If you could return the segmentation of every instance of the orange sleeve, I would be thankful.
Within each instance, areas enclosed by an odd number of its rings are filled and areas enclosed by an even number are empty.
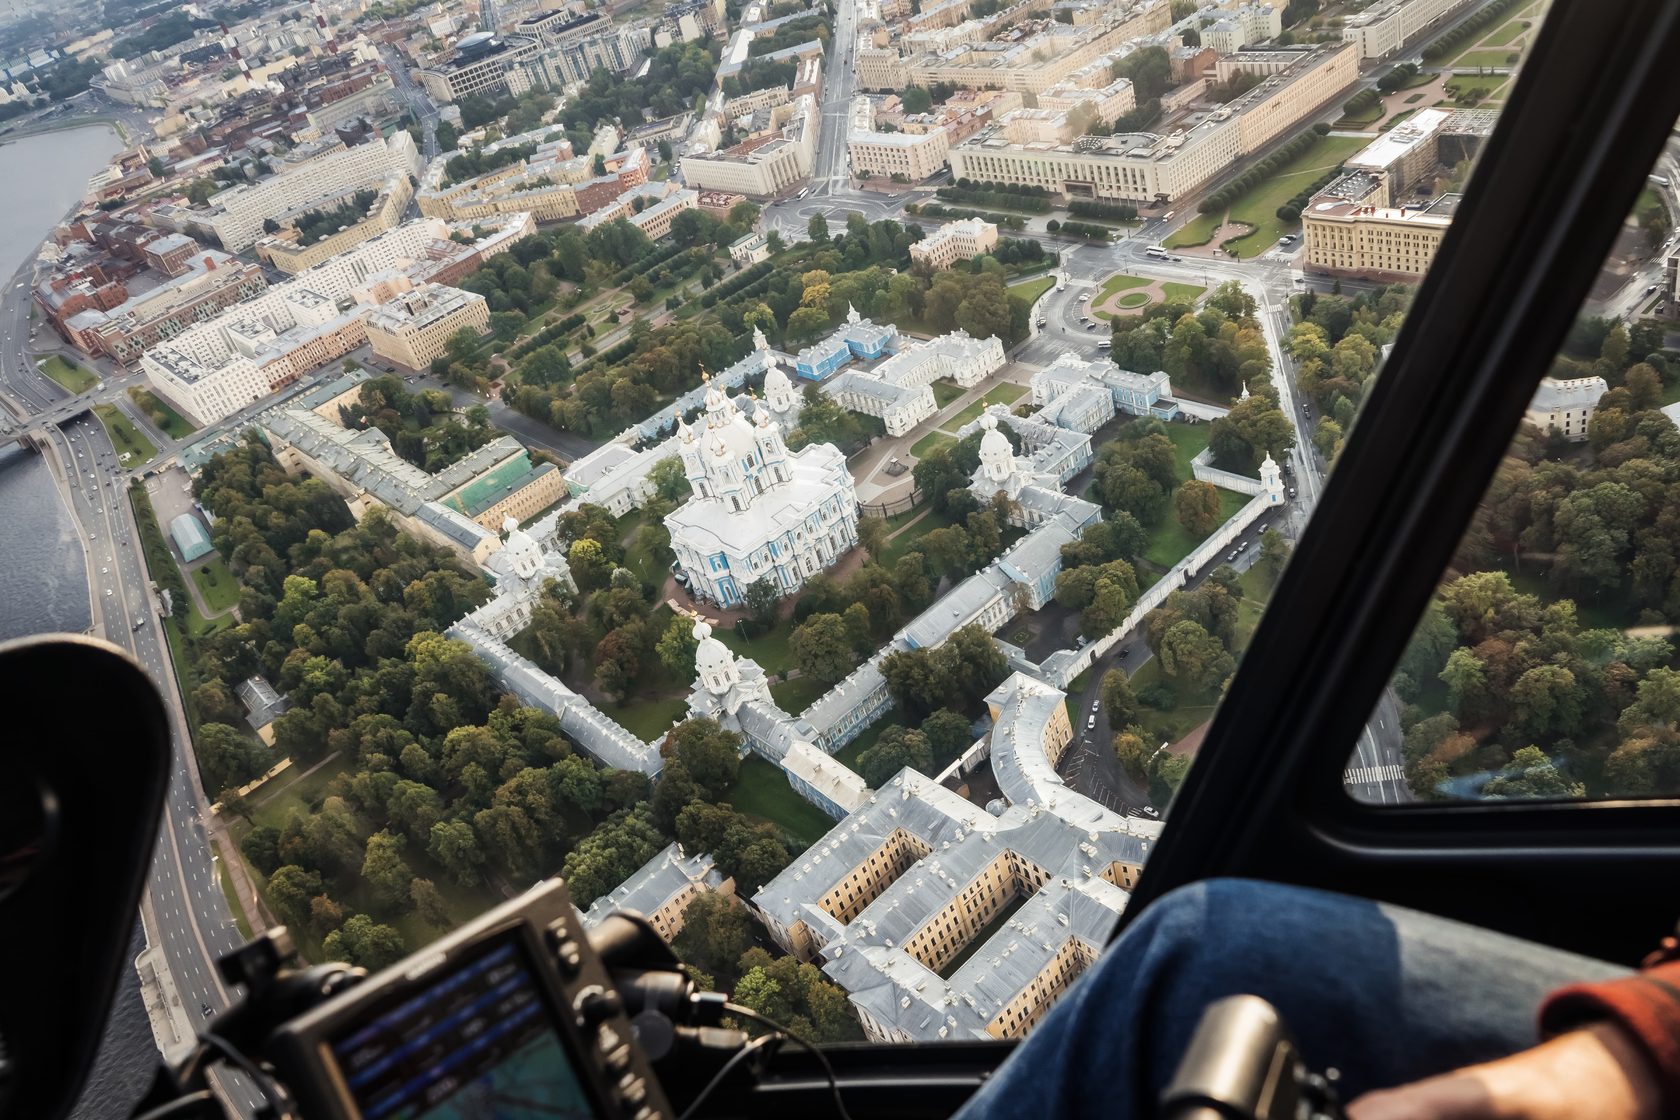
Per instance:
[[[1624,1028],[1650,1060],[1661,1086],[1665,1115],[1680,1106],[1680,961],[1670,961],[1612,981],[1569,985],[1550,994],[1540,1010],[1540,1030],[1545,1038],[1594,1022],[1613,1022]]]

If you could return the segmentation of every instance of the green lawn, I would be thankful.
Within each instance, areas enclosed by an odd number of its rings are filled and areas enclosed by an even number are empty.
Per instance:
[[[177,411],[150,391],[139,386],[128,389],[128,394],[141,411],[147,414],[171,439],[183,439],[199,430]]]
[[[1504,88],[1510,79],[1502,75],[1458,75],[1444,84],[1442,89],[1454,100],[1482,101],[1502,97]]]
[[[104,425],[116,449],[119,459],[129,466],[136,466],[155,457],[158,451],[148,438],[138,430],[134,424],[113,405],[103,404],[95,406],[94,410]]]
[[[1526,21],[1520,14],[1513,17],[1504,24],[1481,39],[1480,45],[1486,47],[1508,47],[1528,29],[1524,25]]]
[[[1164,685],[1172,690],[1175,704],[1169,709],[1158,709],[1140,705],[1138,721],[1148,735],[1148,742],[1154,746],[1178,741],[1211,717],[1219,697],[1217,690],[1196,693],[1180,689],[1162,673],[1159,658],[1152,658],[1137,669],[1131,678],[1132,689],[1138,693]]]
[[[1117,292],[1148,286],[1154,282],[1147,278],[1118,273],[1108,277],[1103,283],[1093,298],[1092,303],[1102,303],[1110,296]]]
[[[1384,111],[1380,101],[1361,111],[1351,114],[1344,114],[1336,123],[1337,127],[1357,126],[1373,122],[1379,118]]]
[[[1404,99],[1403,103],[1408,105],[1415,104],[1423,99],[1425,95],[1421,93],[1417,94],[1414,94]]]
[[[917,440],[911,447],[911,454],[919,459],[927,457],[931,453],[941,447],[956,442],[954,437],[939,431],[933,431]]]
[[[687,700],[682,698],[656,699],[633,697],[631,701],[622,706],[609,705],[602,710],[610,718],[645,742],[668,731],[673,723],[680,720],[688,710]]]
[[[1178,521],[1170,508],[1161,524],[1151,531],[1149,545],[1144,554],[1146,559],[1165,570],[1170,569],[1187,555],[1207,537],[1190,534]],[[1219,525],[1228,520],[1249,500],[1249,496],[1219,488],[1220,506]]]
[[[282,828],[294,809],[307,815],[313,813],[324,799],[328,785],[338,776],[351,771],[355,760],[340,754],[307,777],[297,778],[309,766],[294,763],[294,767],[283,772],[253,794],[252,799],[256,807],[253,816],[253,825]]]
[[[219,614],[236,605],[239,597],[239,587],[220,556],[213,554],[205,563],[191,571],[191,577],[212,614]]]
[[[948,526],[953,522],[943,514],[929,510],[924,517],[889,540],[879,562],[890,571],[901,557],[907,553],[914,550],[921,537],[932,530]]]
[[[770,686],[771,695],[783,710],[794,715],[801,713],[828,690],[829,686],[815,678],[801,677],[790,680],[786,680]]]
[[[1254,255],[1271,248],[1282,234],[1298,227],[1298,222],[1284,223],[1274,211],[1369,142],[1362,137],[1321,136],[1309,149],[1242,196],[1228,209],[1231,220],[1252,226],[1248,233],[1224,242],[1225,249],[1242,244]],[[1167,242],[1168,247],[1205,244],[1219,223],[1219,214],[1201,216]],[[1209,219],[1205,232],[1190,236],[1191,229],[1202,223],[1203,219]]]
[[[720,627],[713,633],[736,655],[751,657],[768,674],[778,674],[793,666],[789,640],[792,628],[791,619],[783,618],[768,633],[749,642],[743,639],[733,627]]]
[[[1012,405],[1029,391],[1026,387],[1010,383],[1005,383],[993,387],[979,398],[971,402],[954,416],[942,422],[941,427],[952,433],[978,418],[987,406],[995,404]],[[921,455],[913,446],[912,452]]]
[[[1008,287],[1009,294],[1021,296],[1030,306],[1046,291],[1053,287],[1055,281],[1052,276],[1047,275],[1014,284]]]
[[[936,400],[937,409],[942,409],[963,395],[968,390],[949,381],[941,379],[935,381],[930,385]]]
[[[739,811],[774,824],[783,830],[801,851],[815,843],[836,826],[836,822],[790,787],[783,772],[759,756],[751,755],[741,764],[736,782],[724,794],[721,800]]]
[[[52,355],[38,363],[38,368],[47,376],[74,394],[78,395],[92,389],[100,380],[95,373],[58,355]]]
[[[1178,422],[1164,424],[1167,435],[1175,445],[1175,466],[1177,477],[1180,482],[1189,480],[1193,476],[1192,459],[1207,447],[1211,425],[1205,422],[1193,424]]]
[[[1142,306],[1152,301],[1149,296],[1140,292],[1130,292],[1120,297],[1116,304],[1122,308],[1133,308]]]
[[[1451,63],[1454,67],[1469,68],[1494,68],[1507,69],[1513,64],[1507,61],[1510,55],[1517,52],[1509,50],[1499,50],[1473,50],[1461,55]]]
[[[1190,283],[1174,282],[1163,282],[1163,290],[1167,300],[1189,299],[1194,300],[1199,298],[1207,289],[1203,286]]]
[[[1167,248],[1179,248],[1198,247],[1207,244],[1221,224],[1222,215],[1215,213],[1205,213],[1196,217],[1170,236],[1164,243]]]

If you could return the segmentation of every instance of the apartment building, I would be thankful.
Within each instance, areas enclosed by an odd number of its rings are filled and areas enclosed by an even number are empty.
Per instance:
[[[1342,35],[1344,40],[1355,45],[1362,59],[1384,58],[1399,52],[1408,42],[1470,5],[1471,0],[1386,0],[1379,4],[1344,17]]]
[[[254,183],[235,185],[210,197],[205,206],[178,216],[177,221],[195,227],[207,227],[224,248],[233,253],[250,247],[262,236],[264,220],[312,206],[348,191],[382,185],[390,174],[418,175],[421,157],[410,134],[399,130],[388,137],[377,136],[350,148],[335,140],[320,154],[283,167],[275,174]],[[168,221],[165,211],[159,211],[159,218]],[[190,234],[193,229],[177,227],[181,232]]]
[[[950,150],[952,177],[1040,187],[1060,195],[1148,204],[1169,202],[1201,188],[1228,173],[1234,163],[1302,123],[1341,94],[1357,79],[1357,52],[1345,45],[1242,53],[1234,58],[1232,72],[1268,73],[1262,83],[1233,102],[1205,115],[1190,127],[1167,135],[1135,133],[1054,141],[1045,138],[1044,121],[1030,113],[1013,113]]]
[[[1587,439],[1590,420],[1600,399],[1608,390],[1607,382],[1600,376],[1569,379],[1542,378],[1535,394],[1525,412],[1525,420],[1543,432],[1556,432],[1575,443]]]
[[[770,129],[729,148],[713,153],[680,157],[683,180],[695,189],[731,191],[752,197],[769,197],[805,179],[810,173],[820,120],[816,99],[807,93],[792,103],[772,108]]]
[[[417,195],[419,208],[423,215],[455,221],[472,221],[527,212],[538,222],[558,221],[593,212],[632,188],[647,182],[650,161],[646,150],[637,146],[603,157],[604,175],[595,175],[593,157],[587,154],[574,156],[570,142],[563,138],[550,139],[553,129],[545,128],[510,136],[476,149],[479,156],[490,156],[509,148],[531,148],[529,155],[484,174],[458,182],[449,181],[449,163],[465,153],[453,151],[441,154],[424,170]]]
[[[1111,122],[1136,107],[1134,86],[1130,80],[1122,78],[1096,87],[1084,86],[1072,82],[1055,86],[1039,94],[1037,109],[1042,110],[1055,110],[1067,112],[1083,109],[1098,121]]]
[[[656,241],[668,235],[676,215],[683,211],[698,209],[699,192],[667,181],[658,181],[638,185],[621,194],[611,203],[593,211],[580,221],[579,228],[589,230],[611,221],[623,219],[640,229],[652,240]]]
[[[428,368],[433,360],[443,354],[448,340],[463,328],[481,335],[488,330],[489,313],[486,300],[479,294],[428,282],[372,310],[365,319],[367,339],[374,354],[412,370]]]
[[[509,92],[508,74],[518,64],[536,56],[542,48],[538,39],[524,35],[498,36],[485,30],[463,38],[452,52],[419,72],[426,93],[437,101],[449,103],[477,94],[495,95]]]
[[[1246,4],[1223,16],[1201,30],[1201,44],[1223,56],[1234,53],[1251,44],[1265,42],[1282,33],[1282,8],[1262,3]]]
[[[303,244],[297,227],[300,221],[319,211],[332,210],[355,194],[353,190],[308,206],[278,219],[282,228],[277,234],[264,237],[256,243],[256,254],[286,275],[296,275],[396,226],[414,195],[413,183],[407,173],[397,172],[388,175],[363,219],[309,244]]]
[[[1305,271],[1393,280],[1415,279],[1426,271],[1445,234],[1460,197],[1454,194],[1443,195],[1420,206],[1395,207],[1340,199],[1334,183],[1311,201],[1302,215]]]
[[[146,350],[233,305],[260,295],[267,289],[267,277],[258,265],[241,261],[216,249],[201,249],[187,271],[154,286],[131,290],[127,284],[118,286],[119,298],[108,302],[91,298],[94,287],[87,279],[72,275],[61,289],[53,279],[37,289],[36,299],[54,326],[66,340],[87,354],[107,356],[126,365],[138,360]]]
[[[986,253],[996,246],[998,237],[996,225],[976,218],[946,222],[928,236],[910,246],[910,256],[914,264],[923,265],[931,271],[940,271],[949,268],[958,261],[967,261]]]
[[[944,169],[950,145],[946,132],[939,127],[925,133],[867,131],[850,133],[848,140],[852,174],[859,178],[875,177],[913,183],[922,181]]]
[[[228,415],[285,386],[366,342],[366,312],[428,281],[446,284],[535,231],[529,215],[514,215],[466,246],[450,239],[453,229],[437,219],[422,219],[402,225],[223,312],[194,325],[146,351],[140,362],[153,386],[201,425]]]
[[[643,914],[667,943],[672,943],[684,926],[684,916],[689,905],[704,892],[713,891],[733,895],[735,882],[716,869],[712,857],[704,852],[688,856],[677,842],[672,842],[611,892],[595,900],[583,915],[582,921],[586,928],[593,928],[614,912],[630,910]]]

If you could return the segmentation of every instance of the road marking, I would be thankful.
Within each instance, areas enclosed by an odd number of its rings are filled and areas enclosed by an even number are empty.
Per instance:
[[[1344,773],[1344,784],[1353,785],[1367,785],[1400,781],[1404,779],[1404,770],[1400,764],[1387,764],[1389,765],[1355,767],[1347,769]]]

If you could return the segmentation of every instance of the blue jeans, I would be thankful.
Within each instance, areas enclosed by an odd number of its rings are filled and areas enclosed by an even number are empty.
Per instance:
[[[1536,1011],[1545,993],[1570,981],[1606,979],[1626,972],[1623,968],[1425,914],[1347,896],[1257,881],[1228,879],[1202,882],[1170,893],[1153,904],[1070,990],[957,1116],[959,1120],[1056,1117],[1146,1118],[1156,1116],[1159,1094],[1170,1080],[1206,1005],[1229,994],[1255,993],[1278,1007],[1312,1069],[1340,1069],[1343,1099],[1515,1052],[1536,1043]]]

